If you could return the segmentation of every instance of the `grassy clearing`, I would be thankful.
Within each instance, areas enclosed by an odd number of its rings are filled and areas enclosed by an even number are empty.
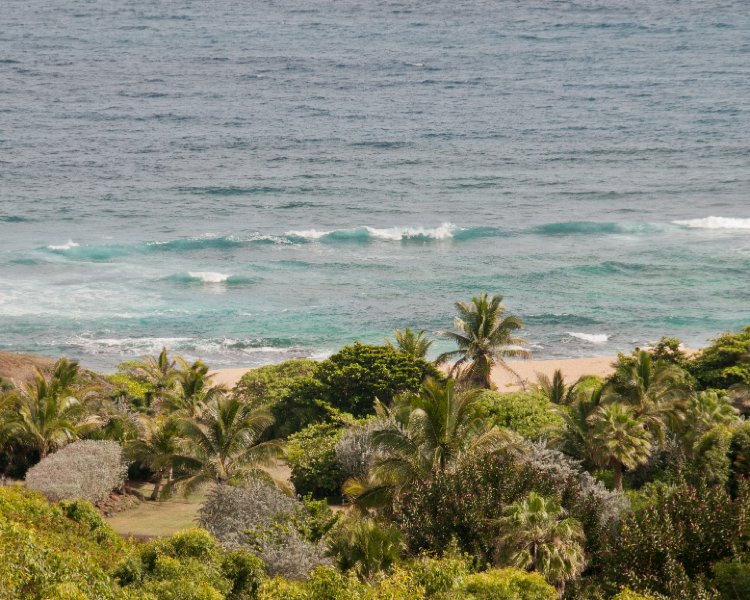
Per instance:
[[[177,531],[196,526],[195,521],[199,509],[204,497],[205,491],[186,498],[179,494],[169,500],[156,502],[148,501],[143,502],[135,508],[118,513],[106,519],[114,529],[122,535],[147,536],[154,536],[169,535]],[[151,487],[148,483],[138,487],[139,491],[146,496],[151,493]]]

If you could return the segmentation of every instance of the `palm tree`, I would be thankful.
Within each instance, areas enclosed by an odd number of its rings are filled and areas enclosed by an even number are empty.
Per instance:
[[[196,361],[188,368],[178,373],[174,391],[165,394],[165,404],[168,409],[178,412],[189,417],[198,417],[206,405],[227,391],[224,386],[211,386],[208,374],[208,367],[200,361]]]
[[[569,405],[556,407],[556,411],[563,419],[565,426],[553,441],[565,453],[589,464],[596,464],[597,451],[592,442],[592,431],[593,427],[589,420],[590,416],[600,407],[604,386],[588,387],[579,391],[577,400]]]
[[[53,450],[76,438],[78,426],[84,411],[81,403],[71,395],[71,390],[76,381],[78,373],[78,364],[63,358],[57,361],[49,378],[37,369],[33,383],[26,385],[16,397],[14,410],[5,426],[7,433],[22,440],[28,441],[39,453],[40,459],[45,458]]]
[[[592,442],[596,450],[597,462],[602,466],[611,466],[614,471],[614,488],[618,490],[622,489],[623,468],[631,469],[648,461],[652,449],[651,436],[644,422],[636,416],[634,409],[627,405],[619,403],[601,405],[588,419],[592,427]]]
[[[338,567],[343,571],[353,570],[360,579],[369,579],[379,572],[387,570],[401,559],[401,537],[399,531],[394,526],[381,527],[374,520],[367,518],[359,518],[351,521],[342,523],[329,538],[328,542],[327,555],[334,558]]]
[[[282,452],[280,444],[276,441],[259,442],[265,430],[273,424],[273,418],[267,408],[253,403],[244,403],[233,397],[223,396],[211,402],[198,418],[184,418],[179,420],[180,430],[185,439],[186,453],[179,459],[187,473],[183,478],[186,493],[203,484],[212,482],[220,484],[239,482],[253,476],[265,477],[259,468],[263,466],[271,466],[273,462]]]
[[[663,443],[668,427],[679,428],[679,422],[683,415],[682,405],[688,392],[687,387],[684,382],[684,372],[676,366],[660,361],[654,362],[648,352],[640,350],[632,363],[625,362],[619,366],[614,376],[615,385],[610,385],[604,397],[604,402],[614,402],[627,404],[633,408],[634,413],[653,434]]]
[[[555,370],[551,379],[546,374],[537,374],[538,387],[541,392],[548,400],[554,404],[560,405],[569,403],[571,395],[575,388],[575,384],[571,386],[566,385],[564,378],[560,369]]]
[[[731,397],[720,395],[715,391],[704,391],[691,394],[685,406],[685,418],[680,433],[680,437],[686,450],[691,453],[697,441],[708,431],[718,426],[729,426],[738,421],[739,411],[734,407]]]
[[[181,357],[169,359],[167,348],[163,347],[158,357],[148,356],[141,360],[125,363],[126,370],[132,377],[149,385],[153,388],[153,397],[157,402],[167,397],[172,389],[181,370],[180,366],[186,369],[187,365]]]
[[[395,330],[394,335],[396,342],[396,348],[400,351],[416,358],[426,358],[427,354],[433,342],[426,337],[424,329],[416,333],[407,326],[403,331]],[[389,347],[394,347],[390,341],[386,340]]]
[[[558,503],[532,492],[524,500],[518,501],[506,507],[500,522],[503,533],[500,541],[512,564],[516,567],[538,572],[557,588],[561,596],[564,591],[565,584],[579,576],[585,565],[585,558],[583,548],[584,534],[580,523],[575,519],[567,517],[566,512]]]
[[[150,497],[151,500],[157,500],[162,489],[162,484],[166,476],[169,486],[172,482],[173,467],[179,466],[181,460],[180,447],[180,429],[175,419],[168,419],[160,423],[149,423],[144,434],[138,439],[131,442],[127,447],[127,453],[131,459],[147,466],[155,475],[153,492]]]
[[[465,457],[479,453],[487,453],[512,443],[513,439],[510,433],[489,424],[478,416],[477,407],[480,396],[478,389],[461,394],[456,392],[456,381],[450,380],[443,383],[427,378],[419,395],[401,400],[389,413],[393,425],[374,431],[371,440],[375,456],[368,481],[350,480],[345,485],[345,493],[362,507],[383,505],[394,494],[412,482],[428,479],[436,473],[457,465]],[[381,405],[380,412],[387,412]]]
[[[522,347],[527,343],[525,339],[515,336],[514,332],[523,328],[522,318],[512,315],[506,316],[501,294],[489,297],[485,292],[478,297],[473,297],[470,303],[457,302],[455,306],[459,314],[454,320],[455,332],[443,332],[444,336],[456,342],[459,349],[442,354],[438,359],[438,363],[457,358],[451,370],[451,375],[459,374],[464,379],[471,383],[488,389],[492,388],[491,372],[494,365],[499,365],[519,377],[505,362],[506,357],[529,357],[529,352]]]

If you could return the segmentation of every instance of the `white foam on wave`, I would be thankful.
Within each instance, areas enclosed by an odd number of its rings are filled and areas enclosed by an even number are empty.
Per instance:
[[[712,216],[694,219],[672,221],[673,223],[679,225],[690,228],[701,229],[711,229],[750,230],[750,218],[735,218]]]
[[[71,249],[79,246],[79,244],[71,240],[70,239],[67,243],[59,245],[49,245],[47,248],[50,250],[62,251]]]
[[[591,343],[595,344],[599,344],[606,343],[611,335],[605,334],[592,334],[581,332],[565,332],[569,335],[574,338]]]
[[[355,238],[360,236],[383,241],[398,241],[420,239],[448,240],[452,238],[455,231],[459,229],[456,225],[446,222],[437,227],[401,227],[379,228],[364,226],[351,229],[346,229],[323,231],[314,229],[304,230],[293,230],[285,232],[286,236],[314,241],[319,240],[325,237],[338,235],[344,238],[348,237]]]
[[[215,284],[227,282],[230,276],[222,273],[216,272],[188,272],[188,274],[191,278],[207,283]]]

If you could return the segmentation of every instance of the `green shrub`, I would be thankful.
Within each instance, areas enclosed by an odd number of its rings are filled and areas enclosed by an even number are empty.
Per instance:
[[[152,594],[160,600],[201,600],[246,599],[255,598],[263,578],[263,563],[257,557],[240,550],[225,552],[206,530],[196,529],[176,533],[172,536],[153,540],[139,547],[133,555],[121,563],[115,571],[115,576],[122,585],[147,594]]]
[[[50,504],[40,494],[19,488],[1,487],[0,492],[0,549],[2,556],[0,563],[0,596],[10,598],[76,598],[119,599],[127,596],[109,576],[109,570],[125,555],[126,545],[105,523],[91,515],[92,508],[83,503],[64,509],[57,505]],[[73,515],[74,519],[66,517],[66,511]]]
[[[314,498],[340,497],[345,475],[336,458],[336,446],[344,431],[340,425],[333,423],[319,423],[309,425],[304,429],[290,436],[286,448],[287,461],[291,470],[291,480],[295,487],[296,493],[302,495],[311,494]]]
[[[337,527],[328,538],[328,555],[333,557],[338,567],[343,571],[351,571],[363,579],[367,579],[380,572],[389,570],[401,559],[402,547],[401,535],[395,527],[381,525],[372,519],[366,518],[351,518]]]
[[[750,563],[745,560],[731,559],[725,559],[712,565],[711,570],[713,574],[713,578],[712,583],[721,595],[722,599],[731,600],[746,598],[750,598]]]
[[[704,349],[691,360],[688,366],[689,371],[703,389],[727,389],[735,384],[743,384],[750,385],[750,325],[735,333],[726,333],[713,340],[710,346]]]
[[[548,584],[540,574],[530,573],[513,568],[505,568],[466,576],[463,588],[465,592],[465,598],[473,600],[557,600],[558,595],[554,587]]]
[[[517,432],[526,438],[535,439],[549,435],[563,427],[563,420],[555,410],[553,404],[541,394],[533,392],[513,392],[503,393],[491,391],[484,391],[481,396],[479,407],[480,415],[502,428],[509,429]]]
[[[292,391],[296,383],[303,379],[310,377],[319,364],[317,361],[302,359],[294,359],[277,364],[260,367],[247,372],[236,385],[232,392],[246,401],[263,401],[273,403],[280,401]]]
[[[615,595],[611,600],[655,600],[654,596],[645,595],[637,593],[633,591],[628,588],[625,588]]]

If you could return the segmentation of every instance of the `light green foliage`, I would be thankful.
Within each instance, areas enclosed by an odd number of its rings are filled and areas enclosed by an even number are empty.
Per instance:
[[[467,576],[464,585],[465,596],[466,600],[557,600],[558,595],[554,587],[545,582],[544,578],[535,573],[530,573],[514,568],[505,568]]]
[[[120,372],[106,376],[106,378],[114,387],[114,393],[116,397],[125,397],[128,404],[135,408],[145,409],[148,397],[153,393],[153,386],[135,378],[124,372]]]
[[[741,384],[750,385],[750,325],[735,333],[726,333],[713,340],[712,344],[700,352],[690,363],[688,369],[698,382],[701,388],[726,389],[735,384]]]
[[[550,400],[540,393],[534,392],[509,392],[503,393],[491,391],[486,391],[481,394],[479,402],[479,411],[481,416],[499,427],[513,430],[525,437],[531,439],[552,436],[563,426],[563,419],[555,410]]]
[[[2,555],[0,562],[0,598],[75,598],[118,599],[127,597],[113,582],[108,574],[113,565],[124,556],[126,545],[103,521],[86,502],[68,503],[62,506],[50,504],[39,494],[16,488],[0,488],[0,551]]]
[[[738,600],[746,598],[750,598],[750,563],[746,559],[725,559],[712,565],[711,570],[713,574],[713,584],[720,593],[723,600]]]
[[[286,457],[292,472],[291,477],[296,493],[301,495],[312,494],[314,498],[340,497],[345,475],[336,458],[336,446],[344,431],[340,424],[334,423],[319,423],[310,425],[289,437],[286,447]]]
[[[432,343],[425,335],[425,331],[422,330],[416,333],[410,328],[406,327],[403,331],[395,330],[394,335],[396,342],[395,348],[404,353],[419,358],[426,358],[427,354]],[[390,341],[386,341],[389,346],[393,347]]]
[[[236,385],[232,392],[243,400],[248,401],[262,401],[272,403],[277,402],[290,393],[296,382],[311,375],[319,363],[312,360],[297,359],[287,361],[274,365],[267,365],[247,372]]]
[[[116,569],[115,575],[121,584],[154,596],[160,600],[202,600],[245,599],[254,598],[263,578],[263,565],[259,558],[238,550],[227,553],[221,549],[215,539],[207,531],[196,529],[177,533],[168,538],[157,539],[138,547],[134,553]]]

